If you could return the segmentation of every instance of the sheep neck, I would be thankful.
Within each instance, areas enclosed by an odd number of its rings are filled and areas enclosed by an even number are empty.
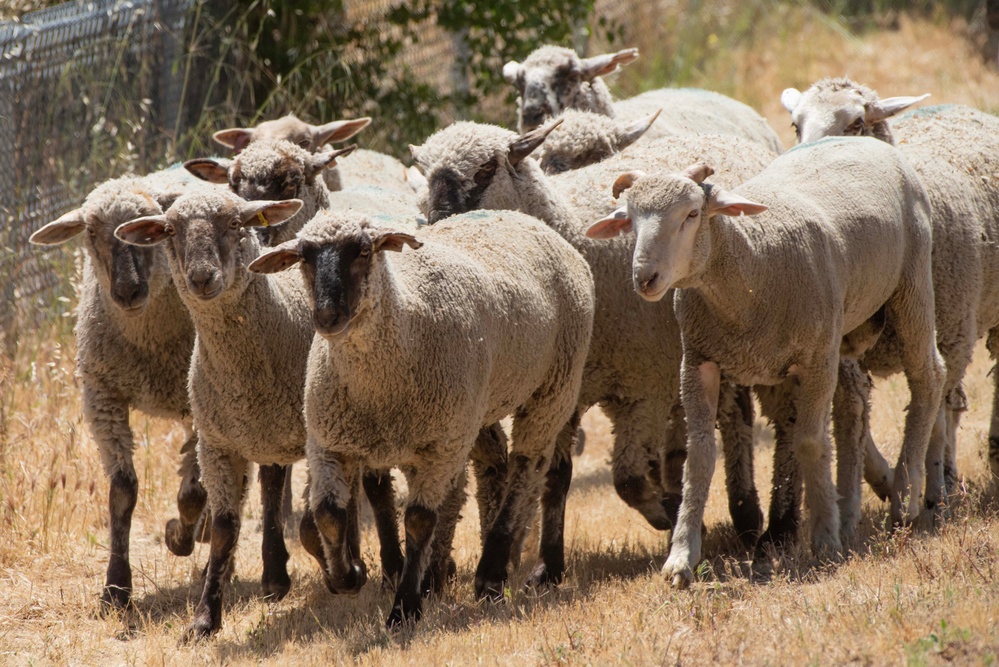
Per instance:
[[[737,219],[722,215],[710,217],[708,229],[710,248],[704,270],[687,279],[682,287],[686,291],[695,291],[715,315],[722,321],[745,322],[756,307],[756,283],[753,267],[754,249],[751,237]]]

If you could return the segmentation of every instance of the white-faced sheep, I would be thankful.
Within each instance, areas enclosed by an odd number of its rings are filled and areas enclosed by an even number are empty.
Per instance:
[[[721,376],[746,385],[778,386],[794,406],[793,451],[803,472],[813,548],[818,554],[838,555],[841,550],[839,512],[830,469],[831,451],[826,432],[829,409],[836,387],[840,355],[864,349],[884,328],[891,326],[911,389],[904,441],[892,489],[892,519],[912,520],[919,514],[923,493],[923,464],[928,440],[939,405],[945,372],[934,339],[929,203],[918,177],[894,148],[872,139],[827,139],[788,151],[755,177],[730,193],[705,181],[712,169],[701,163],[680,174],[623,174],[615,188],[628,190],[627,206],[589,229],[592,237],[611,237],[634,228],[636,239],[633,267],[633,288],[651,302],[677,287],[673,301],[682,335],[681,395],[687,421],[688,445],[679,522],[664,572],[677,586],[688,586],[700,557],[701,526],[715,459],[714,426]]]
[[[636,145],[629,156],[622,156],[548,180],[529,154],[543,142],[551,127],[521,135],[493,126],[458,122],[432,136],[423,146],[413,148],[414,157],[427,178],[426,203],[430,223],[474,209],[518,210],[542,219],[578,250],[589,263],[594,276],[597,303],[593,339],[573,424],[590,407],[599,403],[614,424],[613,478],[618,495],[660,530],[672,528],[678,506],[684,443],[682,416],[673,411],[679,399],[680,334],[669,305],[651,307],[641,301],[629,287],[633,241],[625,238],[610,244],[585,238],[586,226],[614,204],[608,188],[621,170],[649,164],[687,164],[683,160],[705,156],[723,158],[730,167],[732,183],[749,178],[763,168],[774,156],[764,148],[747,140],[668,138],[652,143],[647,151]],[[572,468],[569,445],[575,426],[570,424],[559,440],[544,499],[541,560],[528,582],[532,584],[561,581],[564,569],[562,523]],[[730,504],[737,530],[748,540],[756,540],[762,520],[750,469],[732,462]],[[733,399],[721,420],[726,450],[743,457],[752,450],[752,403]]]
[[[232,128],[216,132],[214,138],[218,143],[233,149],[237,154],[253,142],[287,140],[311,153],[318,153],[330,144],[347,140],[370,124],[371,118],[335,121],[320,125],[312,125],[290,114],[281,118],[263,122],[252,128]],[[406,185],[404,165],[394,157],[366,149],[358,149],[351,160],[346,174],[335,168],[328,169],[323,174],[328,189],[332,192],[348,187],[363,185],[377,186],[409,199],[411,195]]]
[[[464,492],[464,467],[481,428],[513,414],[513,437],[505,496],[486,538],[474,581],[477,595],[501,596],[513,550],[536,504],[557,437],[575,408],[592,328],[594,291],[588,266],[569,244],[540,222],[516,212],[479,212],[422,229],[418,236],[372,225],[367,218],[341,214],[319,215],[293,240],[262,256],[250,268],[261,272],[281,271],[301,261],[318,333],[310,355],[305,408],[309,435],[308,454],[313,483],[311,502],[326,545],[332,590],[352,593],[364,582],[355,547],[349,537],[357,513],[350,503],[362,467],[400,466],[410,483],[406,515],[406,565],[387,624],[390,628],[420,615],[422,580],[436,526],[453,522],[444,512],[458,512]]]
[[[188,555],[194,550],[195,526],[207,502],[196,459],[197,436],[192,429],[187,392],[187,372],[194,341],[194,328],[172,282],[163,250],[136,248],[114,238],[115,227],[136,217],[159,214],[178,196],[177,186],[210,187],[195,180],[182,169],[176,168],[143,177],[125,177],[104,182],[90,193],[83,205],[34,232],[30,242],[46,246],[63,243],[83,232],[85,257],[77,319],[77,372],[81,380],[83,411],[110,482],[110,557],[101,602],[104,607],[122,608],[129,602],[131,590],[129,547],[131,516],[137,500],[138,482],[132,458],[134,443],[129,424],[129,408],[182,422],[189,435],[182,448],[181,483],[177,498],[180,519],[171,519],[166,528],[166,545],[176,555]]]
[[[558,115],[568,108],[592,112],[626,121],[636,121],[662,109],[662,116],[646,134],[647,139],[670,135],[683,135],[693,133],[708,133],[738,136],[760,143],[777,154],[783,149],[775,132],[757,112],[745,104],[720,94],[700,89],[658,89],[627,99],[614,102],[602,77],[639,58],[635,48],[581,59],[572,49],[554,46],[543,46],[531,53],[522,64],[512,60],[503,67],[504,78],[518,89],[518,127],[522,133],[538,127],[548,118]]]
[[[941,410],[927,454],[926,510],[937,513],[956,483],[956,431],[960,414],[968,407],[961,385],[976,340],[987,335],[990,352],[996,355],[999,330],[999,201],[999,118],[965,106],[951,105],[917,109],[889,125],[888,119],[928,96],[881,98],[869,88],[846,79],[823,79],[803,93],[791,88],[784,91],[781,100],[792,116],[800,141],[809,142],[825,136],[844,135],[871,136],[897,146],[921,178],[930,200],[933,229],[933,279],[935,296],[937,345],[945,361],[948,373]],[[878,451],[867,427],[844,430],[844,437],[862,437],[867,449],[865,476],[880,497],[886,498],[892,484],[892,471]],[[861,359],[863,369],[882,376],[902,370],[891,336],[887,336]],[[843,421],[868,420],[870,382],[856,381],[855,403],[860,409],[857,415],[833,413]],[[995,392],[990,435],[990,460],[993,472],[999,475],[999,391]],[[852,499],[859,512],[859,496]]]

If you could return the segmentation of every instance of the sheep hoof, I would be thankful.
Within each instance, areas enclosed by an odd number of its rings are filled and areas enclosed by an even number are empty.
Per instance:
[[[525,588],[539,588],[560,585],[563,579],[563,573],[557,571],[553,568],[549,569],[544,561],[537,564],[528,577],[525,583]]]
[[[689,588],[692,581],[692,577],[688,571],[683,571],[674,575],[672,581],[672,587],[682,590]]]
[[[505,588],[505,579],[487,579],[476,576],[475,583],[475,591],[477,600],[487,599],[493,602],[500,602],[504,600]]]
[[[420,619],[422,615],[422,601],[418,595],[406,602],[400,599],[394,605],[385,623],[386,629],[391,632],[401,629],[403,625],[410,623],[414,623]]]
[[[354,561],[339,580],[335,580],[332,578],[327,578],[327,586],[332,593],[338,595],[357,595],[367,580],[366,566],[362,560]]]
[[[693,570],[689,563],[686,559],[671,556],[663,567],[663,572],[670,580],[673,587],[679,589],[685,589],[689,587],[693,579]]]
[[[219,627],[214,627],[208,615],[204,615],[198,614],[187,627],[184,632],[181,640],[183,644],[189,644],[198,642],[209,638],[219,630]]]
[[[99,605],[99,615],[106,616],[116,613],[120,613],[126,610],[131,604],[130,591],[116,586],[109,585],[104,588],[102,594]]]
[[[262,581],[263,597],[270,602],[275,602],[284,598],[290,590],[291,586],[290,578],[286,572],[277,575],[268,580]]]
[[[183,557],[189,556],[193,553],[195,541],[194,536],[194,527],[190,525],[185,526],[179,519],[173,518],[166,525],[164,539],[166,545],[170,552],[176,556]]]
[[[823,562],[835,563],[842,562],[843,558],[843,550],[839,535],[834,532],[821,532],[817,531],[813,534],[812,543],[812,548],[813,554]]]

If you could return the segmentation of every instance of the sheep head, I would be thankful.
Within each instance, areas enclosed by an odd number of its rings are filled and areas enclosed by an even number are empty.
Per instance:
[[[178,289],[204,301],[209,301],[219,296],[236,282],[237,272],[241,271],[239,245],[245,240],[251,227],[265,227],[282,223],[299,211],[302,205],[301,200],[275,201],[246,201],[224,191],[183,194],[166,213],[138,218],[120,225],[114,233],[117,238],[127,243],[142,247],[150,247],[169,241],[171,251],[184,280],[177,285]]]
[[[317,216],[300,232],[299,237],[286,242],[263,254],[248,266],[249,270],[258,273],[275,273],[299,264],[313,311],[312,318],[317,333],[328,339],[343,334],[357,315],[364,296],[369,290],[370,277],[379,253],[387,251],[401,252],[406,245],[417,250],[423,244],[407,232],[372,226],[366,218],[356,219],[347,215],[334,213]]]
[[[518,89],[520,109],[520,127],[523,132],[537,128],[549,117],[556,116],[568,108],[586,108],[580,97],[584,87],[594,83],[597,77],[613,73],[621,66],[628,64],[638,58],[638,49],[628,49],[614,53],[581,58],[571,49],[553,46],[543,46],[530,54],[524,62],[510,61],[503,66],[503,77]]]
[[[518,209],[519,196],[513,181],[521,178],[531,169],[537,169],[537,165],[527,157],[542,144],[550,133],[561,123],[560,119],[546,126],[520,135],[495,126],[466,122],[456,123],[434,134],[421,147],[410,146],[417,167],[424,177],[427,190],[425,214],[431,224],[450,216],[481,208],[494,209]]]
[[[912,97],[896,97],[879,99],[876,92],[867,87],[846,79],[832,79],[827,78],[817,82],[803,93],[794,88],[785,89],[781,96],[781,103],[790,114],[799,143],[807,143],[831,136],[872,136],[893,145],[894,141],[886,120],[913,105],[927,98],[929,94]]]
[[[715,215],[754,215],[765,211],[766,207],[706,183],[713,170],[707,165],[701,163],[690,166],[680,174],[659,174],[647,175],[641,172],[631,172],[621,175],[614,184],[615,198],[628,191],[627,205],[618,209],[610,216],[593,224],[586,234],[593,238],[609,238],[634,230],[637,236],[633,259],[633,283],[640,296],[649,301],[658,301],[672,288],[693,286],[696,279],[706,267],[710,252],[710,229],[703,221]]]
[[[251,143],[257,141],[271,141],[286,140],[310,152],[318,152],[324,145],[344,141],[355,135],[370,124],[371,119],[366,117],[357,119],[335,121],[320,125],[312,125],[290,114],[281,118],[263,122],[252,128],[229,128],[215,133],[213,137],[216,142],[239,153]]]

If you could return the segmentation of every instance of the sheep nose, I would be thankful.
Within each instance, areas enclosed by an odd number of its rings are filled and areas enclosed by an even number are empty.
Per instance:
[[[654,286],[655,283],[659,277],[659,272],[655,271],[651,276],[646,279],[641,281],[640,288],[643,292],[649,292],[650,287]]]
[[[535,107],[525,108],[522,117],[522,130],[527,131],[535,128],[541,125],[546,116],[550,114],[550,108],[546,105],[541,107]]]
[[[189,291],[195,296],[206,299],[214,298],[221,290],[218,285],[218,272],[212,268],[206,267],[198,267],[190,271],[188,275],[188,281]]]
[[[636,273],[634,281],[641,296],[646,297],[653,297],[658,295],[660,291],[660,272],[654,271],[645,277]]]
[[[112,290],[112,295],[116,303],[125,311],[136,311],[140,309],[145,305],[148,294],[148,285],[143,281],[121,281],[115,283]]]
[[[349,319],[349,317],[338,308],[326,307],[328,308],[316,308],[313,313],[313,320],[315,329],[320,334],[326,336],[338,334],[344,330]]]

